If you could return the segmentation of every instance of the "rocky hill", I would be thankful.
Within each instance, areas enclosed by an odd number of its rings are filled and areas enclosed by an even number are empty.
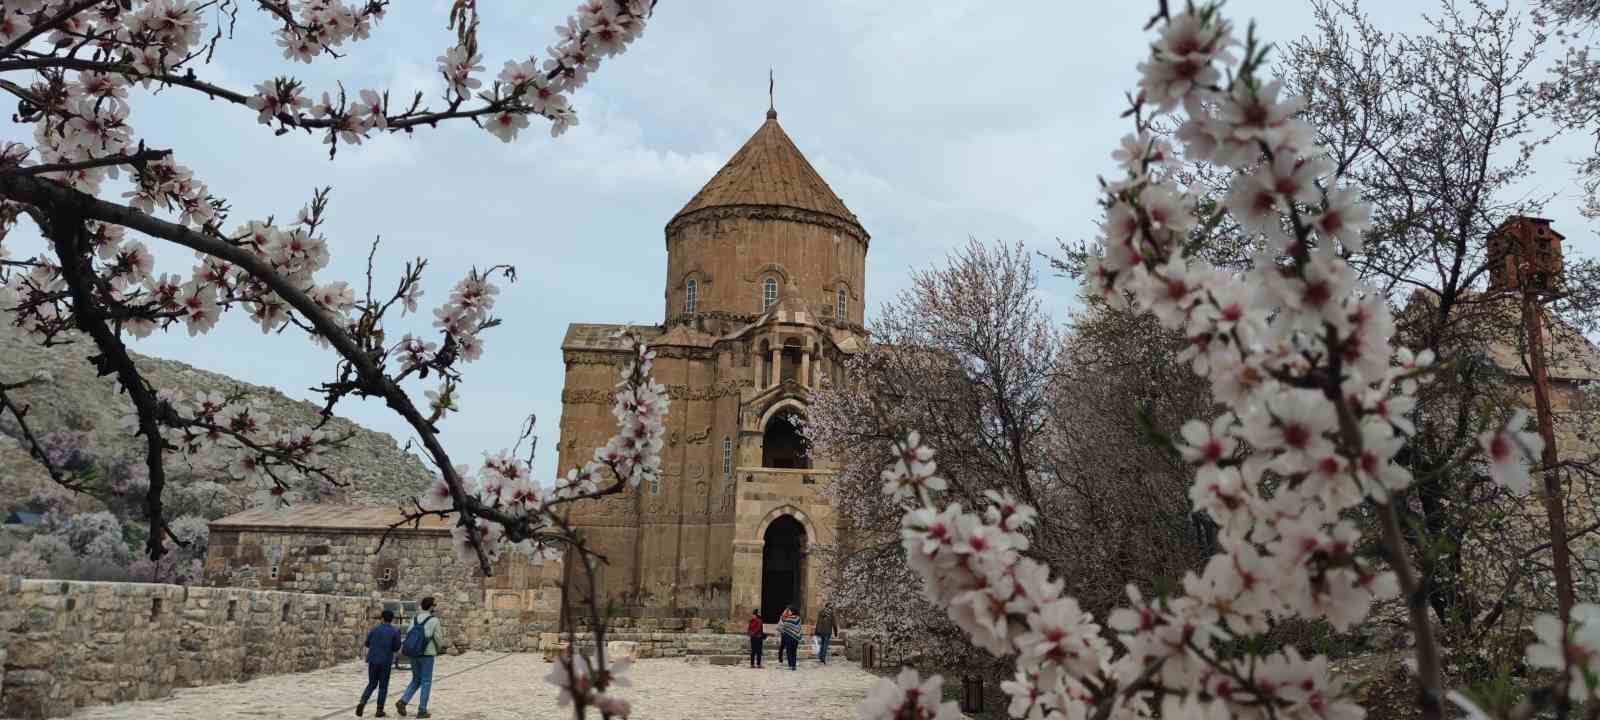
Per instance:
[[[94,350],[86,338],[69,346],[43,348],[6,324],[0,322],[0,379],[14,382],[28,377],[38,370],[48,371],[53,381],[30,386],[14,393],[31,405],[27,420],[34,431],[67,430],[86,431],[97,451],[133,450],[138,440],[120,431],[118,422],[127,404],[110,377],[98,377],[86,359]],[[430,480],[430,471],[415,457],[403,451],[390,435],[369,430],[338,417],[325,427],[337,435],[353,433],[346,446],[332,452],[327,465],[336,476],[350,484],[340,501],[362,503],[386,503],[421,492]],[[313,424],[319,419],[319,408],[311,403],[293,400],[271,388],[253,385],[174,361],[136,354],[142,372],[159,389],[176,388],[188,394],[201,390],[226,394],[241,392],[264,402],[274,427]],[[0,492],[7,502],[0,502],[0,509],[24,498],[35,484],[50,482],[46,473],[12,438],[18,436],[14,419],[7,412],[0,420]],[[243,497],[256,489],[236,483],[232,487]]]

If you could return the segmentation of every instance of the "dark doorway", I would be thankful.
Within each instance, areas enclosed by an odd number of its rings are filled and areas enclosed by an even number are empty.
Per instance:
[[[803,617],[805,612],[803,606],[804,588],[806,533],[803,525],[791,516],[785,515],[773,520],[764,535],[761,594],[761,612],[764,623],[777,623],[784,609],[792,604]]]
[[[806,443],[797,426],[797,417],[791,412],[779,412],[769,420],[764,431],[762,466],[770,468],[800,469],[810,468],[810,461],[806,451]]]

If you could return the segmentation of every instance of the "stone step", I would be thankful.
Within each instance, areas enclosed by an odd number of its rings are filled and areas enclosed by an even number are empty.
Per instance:
[[[722,666],[748,665],[749,659],[748,653],[742,654],[692,655],[683,657],[685,661],[694,664],[706,664]],[[777,665],[776,650],[768,649],[763,652],[763,665]],[[802,662],[817,662],[816,658],[807,651],[801,653],[798,659]],[[844,655],[835,655],[830,647],[830,661],[846,662]]]

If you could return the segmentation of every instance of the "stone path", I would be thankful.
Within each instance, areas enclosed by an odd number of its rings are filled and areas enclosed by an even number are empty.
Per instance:
[[[878,679],[841,658],[824,665],[803,661],[798,671],[698,664],[675,658],[638,660],[628,675],[634,685],[624,690],[639,720],[757,720],[770,717],[830,720],[854,719],[853,707]],[[350,717],[365,682],[365,665],[350,663],[310,673],[273,676],[242,683],[179,690],[166,699],[84,708],[69,717],[73,720],[173,720],[197,718],[224,720],[327,720]],[[555,689],[542,681],[550,667],[538,654],[472,652],[438,659],[429,710],[438,720],[498,720],[565,717],[555,705]],[[396,671],[391,681],[389,717],[396,718],[392,704],[409,679],[409,671]]]

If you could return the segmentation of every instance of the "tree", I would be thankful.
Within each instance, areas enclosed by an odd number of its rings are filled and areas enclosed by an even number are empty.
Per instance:
[[[1286,46],[1275,70],[1287,92],[1306,98],[1301,112],[1344,183],[1370,203],[1373,213],[1349,266],[1397,312],[1397,342],[1440,358],[1440,371],[1417,395],[1410,432],[1398,459],[1417,479],[1407,504],[1396,507],[1427,582],[1429,604],[1468,675],[1483,677],[1503,669],[1485,661],[1485,643],[1516,636],[1521,624],[1506,608],[1551,606],[1546,533],[1525,511],[1526,495],[1492,482],[1486,465],[1464,462],[1484,428],[1503,422],[1510,407],[1523,405],[1524,382],[1492,359],[1494,348],[1515,348],[1525,369],[1529,360],[1519,292],[1493,286],[1491,272],[1502,259],[1489,240],[1509,217],[1539,215],[1549,198],[1523,194],[1516,186],[1533,172],[1532,153],[1557,132],[1540,121],[1541,103],[1529,76],[1544,51],[1545,35],[1528,30],[1516,12],[1479,3],[1442,2],[1421,34],[1389,33],[1378,27],[1355,2],[1315,2],[1317,30]],[[1582,363],[1587,357],[1560,357],[1561,349],[1588,346],[1580,332],[1595,328],[1600,303],[1600,269],[1591,259],[1567,258],[1562,296],[1545,311],[1560,348],[1547,348],[1553,362]],[[1595,477],[1583,457],[1566,469],[1569,496],[1589,498]],[[1562,417],[1563,427],[1585,430],[1600,418],[1578,409]],[[1231,200],[1244,196],[1234,184]]]
[[[332,375],[320,385],[327,417],[347,397],[378,399],[405,420],[439,475],[438,484],[408,509],[410,521],[429,513],[454,517],[457,550],[487,573],[505,548],[535,552],[548,545],[563,547],[591,574],[595,560],[561,517],[561,504],[620,491],[657,472],[665,391],[648,379],[652,354],[640,341],[617,394],[618,435],[588,463],[547,489],[528,478],[528,462],[510,451],[489,459],[475,475],[455,463],[439,439],[438,424],[450,411],[463,366],[482,355],[483,332],[501,323],[493,314],[496,278],[515,279],[514,269],[497,265],[468,273],[434,312],[435,339],[404,331],[402,318],[418,309],[426,258],[411,261],[390,291],[375,289],[370,260],[365,282],[322,277],[331,252],[342,247],[320,233],[330,203],[327,189],[318,190],[292,220],[254,219],[230,226],[229,202],[179,162],[174,149],[147,147],[131,126],[139,87],[206,95],[223,111],[252,112],[272,133],[319,133],[334,158],[339,148],[382,133],[413,132],[447,122],[472,122],[508,142],[536,116],[549,120],[554,135],[577,121],[568,99],[600,65],[639,37],[654,7],[654,0],[585,0],[560,28],[546,59],[508,60],[495,79],[485,82],[476,37],[480,11],[475,0],[454,0],[448,13],[454,41],[437,60],[448,86],[441,99],[394,98],[379,89],[313,91],[288,74],[266,80],[249,89],[229,88],[208,79],[207,62],[250,6],[284,50],[284,61],[324,61],[373,33],[389,6],[387,0],[342,3],[335,0],[25,0],[0,6],[0,89],[18,100],[17,122],[30,126],[34,143],[0,147],[0,231],[25,217],[39,227],[48,247],[33,257],[0,260],[0,311],[43,344],[92,342],[97,372],[114,376],[130,402],[125,426],[142,440],[144,557],[159,564],[173,545],[195,542],[167,505],[176,464],[258,482],[283,500],[341,481],[318,457],[338,439],[318,427],[272,427],[243,397],[185,396],[149,383],[128,351],[125,337],[184,329],[191,337],[205,334],[229,311],[240,310],[269,334],[305,338],[338,353]],[[558,678],[580,718],[590,706],[625,716],[626,702],[608,693],[613,677],[601,644],[593,659],[564,658]],[[26,444],[56,482],[75,491],[88,489],[83,474],[58,464],[9,392],[40,378],[0,377],[0,412],[11,414]],[[146,242],[167,243],[196,252],[198,263],[188,272],[158,271]],[[433,375],[426,406],[415,403],[409,391]],[[108,199],[126,178],[128,202]]]
[[[1040,522],[1029,531],[1029,555],[1066,573],[1086,607],[1109,611],[1130,581],[1151,589],[1201,558],[1186,503],[1188,469],[1145,442],[1127,398],[1151,389],[1146,362],[1118,363],[1105,355],[1119,329],[1098,313],[1081,318],[1070,336],[1064,335],[1041,307],[1032,257],[1022,246],[968,242],[939,266],[914,272],[909,288],[884,307],[871,328],[872,344],[849,364],[846,379],[833,379],[814,395],[807,437],[841,468],[827,490],[840,517],[850,522],[854,543],[834,561],[830,598],[857,626],[878,633],[902,655],[936,666],[1010,675],[1009,664],[986,658],[923,598],[897,591],[902,585],[883,578],[915,579],[897,542],[901,505],[884,495],[881,473],[892,440],[907,428],[917,428],[923,441],[946,449],[939,468],[948,482],[947,494],[966,507],[979,507],[998,495],[1018,497],[1040,510]],[[1159,398],[1165,412],[1170,393],[1155,393]],[[1128,503],[1128,497],[1147,497],[1151,502]]]
[[[1589,0],[1539,0],[1534,3],[1533,20],[1540,28],[1553,34],[1567,49],[1555,62],[1548,80],[1539,83],[1537,90],[1540,107],[1545,116],[1568,129],[1588,134],[1594,139],[1590,154],[1576,161],[1575,168],[1585,195],[1583,213],[1589,217],[1600,217],[1600,58],[1594,57],[1593,32],[1600,24],[1600,5]]]
[[[1044,507],[1056,507],[1044,457],[1050,408],[1049,386],[1059,369],[1060,336],[1041,309],[1029,254],[1020,246],[988,246],[971,240],[941,267],[914,272],[910,287],[883,308],[870,330],[873,340],[864,353],[849,361],[844,378],[830,378],[814,395],[805,433],[817,450],[839,463],[839,471],[827,491],[839,516],[849,522],[858,546],[833,559],[837,581],[831,589],[833,602],[859,626],[872,628],[900,647],[945,666],[957,666],[977,660],[951,624],[941,620],[921,598],[887,591],[885,582],[862,582],[866,577],[911,577],[893,536],[901,511],[882,496],[880,473],[890,438],[912,426],[943,446],[961,448],[945,464],[953,495],[968,503],[982,503],[986,492],[999,490],[1024,496]],[[1038,536],[1060,538],[1072,532],[1063,515],[1060,523],[1042,527]],[[1051,553],[1050,540],[1039,551]]]
[[[1199,567],[1214,548],[1214,525],[1205,515],[1190,510],[1188,495],[1192,472],[1165,434],[1191,418],[1211,412],[1210,390],[1178,358],[1187,341],[1181,334],[1167,331],[1152,319],[1092,299],[1072,319],[1065,343],[1061,374],[1052,387],[1049,457],[1071,513],[1068,522],[1078,530],[1067,535],[1073,590],[1086,609],[1106,612],[1121,601],[1129,583],[1153,594],[1171,589],[1172,579]]]
[[[1406,417],[1420,385],[1437,368],[1432,353],[1392,348],[1397,322],[1382,291],[1360,286],[1347,258],[1364,252],[1362,231],[1373,215],[1299,113],[1304,101],[1267,77],[1264,46],[1252,26],[1241,43],[1216,5],[1188,5],[1175,15],[1163,1],[1148,26],[1158,31],[1125,114],[1132,126],[1115,177],[1102,181],[1103,233],[1085,270],[1089,294],[1154,316],[1167,331],[1182,332],[1190,343],[1180,356],[1208,383],[1223,414],[1186,423],[1177,450],[1196,470],[1190,498],[1218,523],[1219,552],[1173,596],[1149,598],[1130,586],[1128,604],[1100,620],[1069,593],[1070,578],[1029,555],[1038,509],[1003,495],[978,510],[947,502],[936,451],[914,432],[899,440],[885,474],[885,492],[903,502],[902,545],[929,594],[980,648],[1017,659],[1017,677],[1005,685],[1012,717],[1362,717],[1328,671],[1327,660],[1260,642],[1274,619],[1321,618],[1341,630],[1364,620],[1375,601],[1399,595],[1416,638],[1417,708],[1429,720],[1443,717],[1446,694],[1425,590],[1399,516],[1415,478],[1397,459],[1414,430]],[[1520,699],[1517,718],[1549,710],[1563,718],[1594,695],[1600,607],[1539,616],[1527,663],[1553,672],[1548,684]],[[857,710],[862,718],[956,717],[955,704],[939,702],[941,681],[909,669],[877,686]],[[1476,436],[1492,480],[1508,488],[1524,485],[1542,441],[1515,417]],[[1234,198],[1220,206],[1182,187],[1175,165],[1185,159],[1212,163],[1233,176]],[[1242,271],[1216,266],[1189,248],[1214,244],[1255,248],[1255,261]],[[1377,559],[1359,554],[1360,532],[1350,513],[1374,513],[1383,551]],[[1151,118],[1171,112],[1183,155],[1158,142]],[[1474,717],[1511,714],[1505,702],[1479,704],[1453,692],[1448,697]]]

